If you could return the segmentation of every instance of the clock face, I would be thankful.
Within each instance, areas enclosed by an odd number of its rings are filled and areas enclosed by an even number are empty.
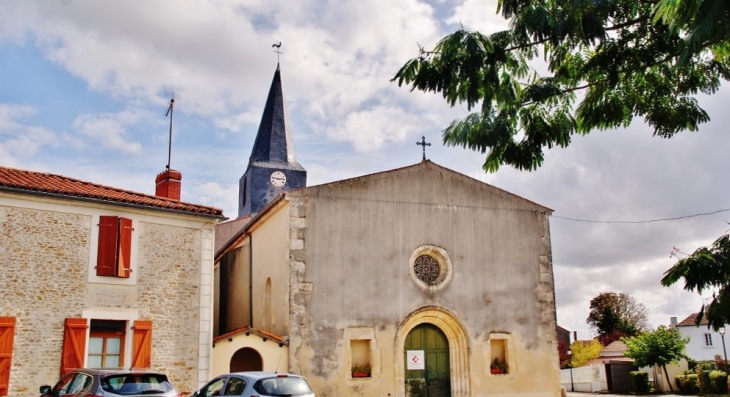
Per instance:
[[[270,179],[271,184],[276,187],[282,187],[285,185],[286,181],[286,175],[280,171],[276,171],[271,174]]]

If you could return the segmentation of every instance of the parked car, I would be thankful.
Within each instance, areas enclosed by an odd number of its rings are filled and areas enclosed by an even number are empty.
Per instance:
[[[223,375],[216,377],[199,390],[194,393],[191,397],[229,396],[252,397],[274,397],[278,396],[297,397],[315,397],[315,395],[304,377],[294,374],[270,372],[237,372]]]
[[[135,397],[181,397],[170,382],[165,374],[147,369],[115,369],[105,368],[101,369],[83,368],[69,371],[53,387],[46,385],[40,387],[41,397],[116,397],[120,396]]]

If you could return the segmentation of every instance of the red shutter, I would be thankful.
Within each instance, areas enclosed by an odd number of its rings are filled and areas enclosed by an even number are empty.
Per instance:
[[[84,318],[66,318],[65,323],[65,327],[61,367],[61,377],[69,371],[73,369],[84,367],[84,360],[86,352],[86,331],[88,327],[88,320]]]
[[[136,320],[134,323],[133,350],[132,361],[132,367],[137,368],[151,368],[152,338],[152,321],[140,320]]]
[[[13,350],[14,331],[16,320],[14,317],[0,317],[0,396],[8,396],[8,391],[11,366],[11,362]]]
[[[118,217],[114,216],[100,216],[99,225],[99,231],[98,248],[96,272],[97,276],[115,276],[117,268],[117,258],[116,258],[118,243],[117,245],[118,233]]]
[[[132,227],[132,219],[120,218],[119,235],[119,248],[117,268],[117,276],[120,277],[129,278],[131,271],[131,264],[130,259],[131,255]]]

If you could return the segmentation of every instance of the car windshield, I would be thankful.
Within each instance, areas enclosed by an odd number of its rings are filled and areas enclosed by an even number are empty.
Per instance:
[[[132,395],[147,394],[151,395],[164,393],[174,389],[165,375],[159,374],[119,374],[107,376],[101,379],[101,384],[104,391],[120,395]]]
[[[300,377],[273,377],[271,378],[261,379],[254,385],[254,389],[259,393],[270,396],[300,396],[313,393],[305,379]]]

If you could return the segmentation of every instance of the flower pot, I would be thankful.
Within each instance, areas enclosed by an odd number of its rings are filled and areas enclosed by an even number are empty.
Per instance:
[[[370,375],[366,372],[352,372],[352,377],[355,378],[369,377]]]
[[[505,372],[505,370],[498,368],[491,368],[490,370],[491,374],[504,374]]]

